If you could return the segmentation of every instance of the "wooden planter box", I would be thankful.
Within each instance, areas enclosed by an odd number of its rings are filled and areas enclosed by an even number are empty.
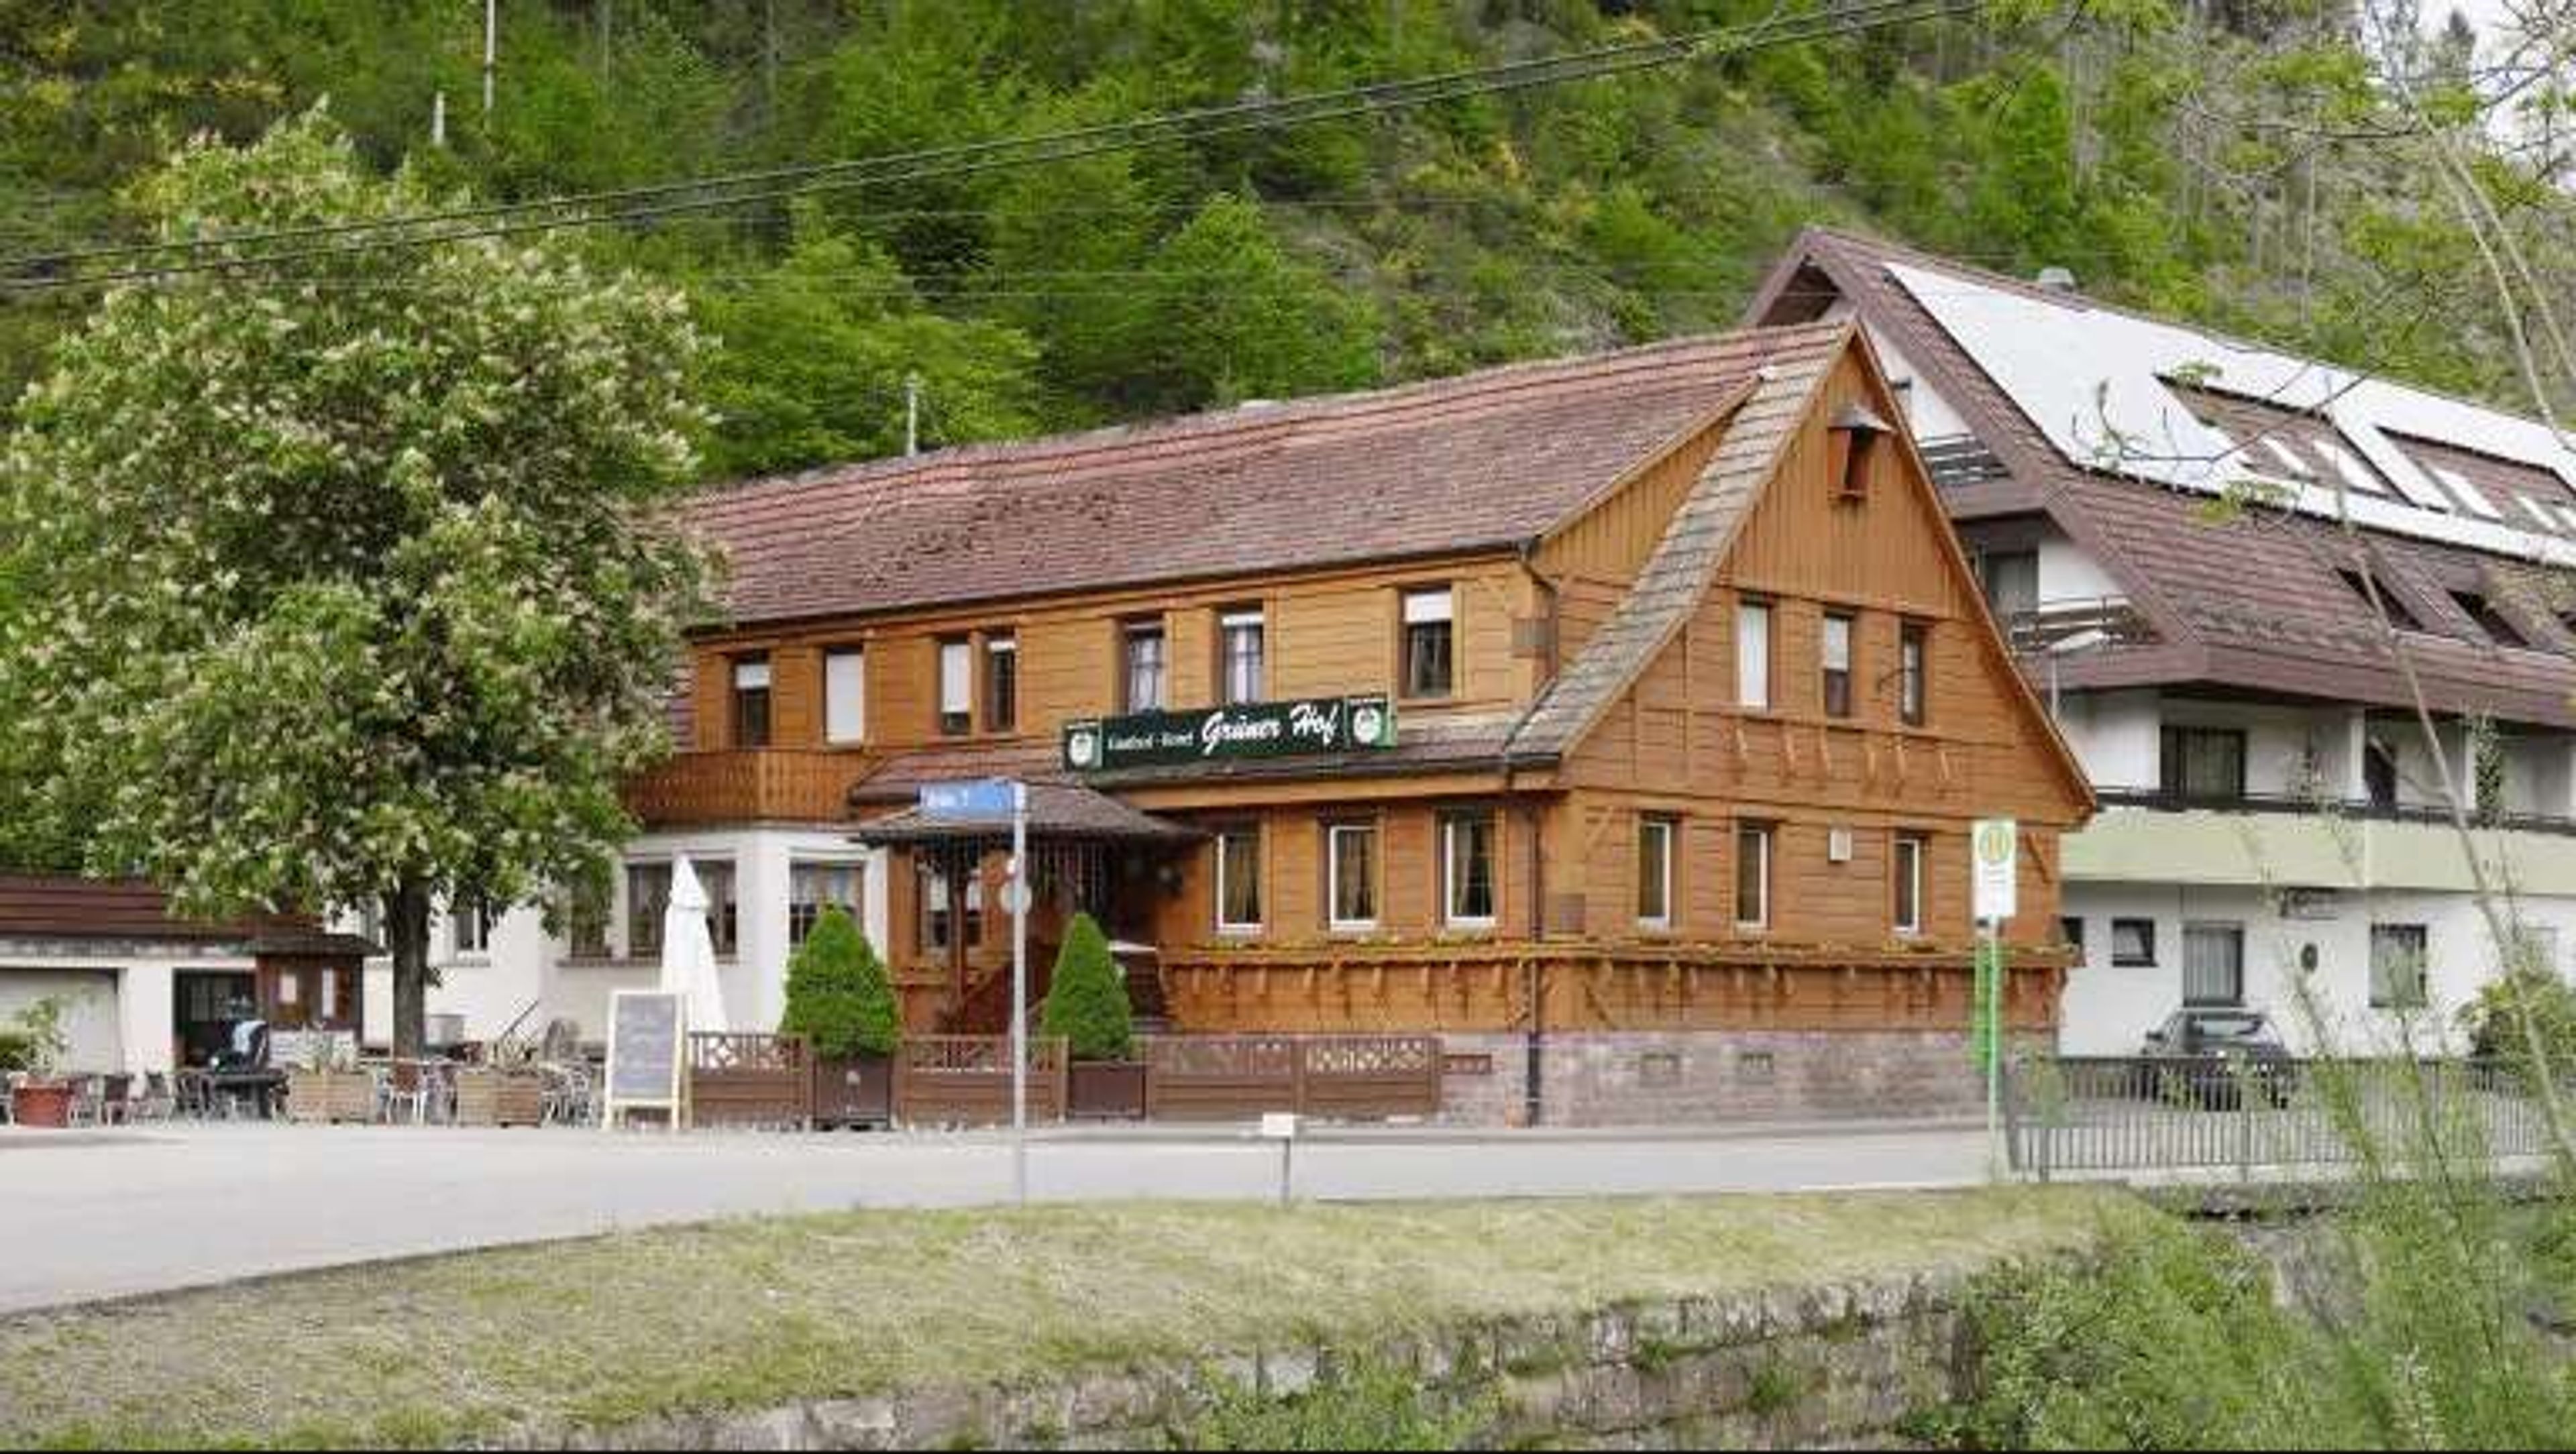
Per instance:
[[[68,1082],[48,1082],[30,1081],[20,1085],[14,1093],[11,1103],[13,1120],[18,1125],[32,1128],[63,1129],[69,1126],[75,1088]]]
[[[1067,1083],[1067,1118],[1077,1120],[1144,1120],[1148,1107],[1149,1067],[1142,1062],[1075,1062],[1069,1067]]]
[[[316,1124],[372,1121],[376,1110],[373,1077],[353,1071],[300,1069],[290,1072],[287,1090],[287,1114],[293,1122]]]
[[[537,1126],[542,1124],[544,1083],[542,1076],[484,1069],[470,1069],[457,1072],[455,1124],[466,1126]]]
[[[812,1064],[812,1117],[817,1126],[887,1126],[893,1121],[894,1067],[891,1058],[871,1056],[837,1058],[817,1057]]]

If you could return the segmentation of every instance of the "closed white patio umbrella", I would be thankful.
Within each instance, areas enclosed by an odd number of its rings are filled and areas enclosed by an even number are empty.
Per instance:
[[[692,1032],[722,1033],[730,1030],[708,917],[709,899],[700,880],[685,855],[673,863],[670,897],[664,915],[660,985],[662,991],[683,996],[687,1027]]]

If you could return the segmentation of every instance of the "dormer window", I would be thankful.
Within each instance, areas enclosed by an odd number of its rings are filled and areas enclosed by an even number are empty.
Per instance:
[[[1829,466],[1838,498],[1849,502],[1867,499],[1869,469],[1880,438],[1892,432],[1892,426],[1868,408],[1856,402],[1843,407],[1830,426]]]

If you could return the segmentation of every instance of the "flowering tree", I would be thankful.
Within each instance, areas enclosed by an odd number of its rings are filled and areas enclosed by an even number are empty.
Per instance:
[[[567,242],[488,239],[325,255],[123,286],[108,294],[24,398],[0,475],[0,760],[43,764],[8,813],[77,832],[90,870],[148,873],[187,911],[319,910],[380,902],[395,965],[395,1045],[416,1054],[423,1037],[429,915],[435,902],[511,905],[600,872],[630,826],[617,785],[668,745],[663,710],[682,629],[706,600],[706,563],[666,518],[693,473],[692,435],[703,426],[685,387],[700,344],[677,295],[592,266]],[[441,204],[417,178],[373,179],[326,117],[287,122],[246,150],[201,141],[180,152],[141,194],[170,240],[380,219]]]

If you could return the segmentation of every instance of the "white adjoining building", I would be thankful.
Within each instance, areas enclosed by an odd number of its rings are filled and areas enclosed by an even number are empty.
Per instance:
[[[2457,1038],[2455,1016],[2501,963],[2411,693],[2369,597],[2381,599],[2424,694],[2447,772],[2474,818],[2478,860],[2509,894],[2525,953],[2569,975],[2576,934],[2576,584],[2576,454],[2538,422],[2097,304],[2065,283],[2017,281],[1850,234],[1809,231],[1763,286],[1751,322],[1859,317],[1881,356],[2024,667],[2090,772],[2104,811],[2063,847],[2065,934],[2085,951],[2068,985],[2061,1047],[2070,1054],[2135,1054],[2146,1031],[2183,1005],[2267,1009],[2299,1041],[2292,971],[2304,967],[2341,1045],[2381,1046],[2410,1024],[2420,1042]]]

